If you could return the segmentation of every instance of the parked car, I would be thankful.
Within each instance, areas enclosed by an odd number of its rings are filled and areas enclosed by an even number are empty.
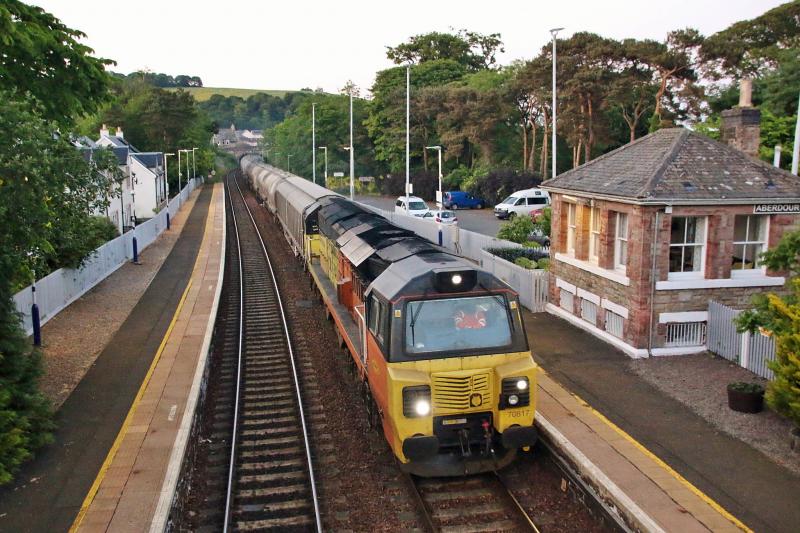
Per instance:
[[[407,214],[418,217],[422,217],[430,211],[426,203],[421,198],[414,196],[410,196],[408,199],[408,211],[406,211],[406,196],[402,196],[397,198],[395,205],[395,213]]]
[[[517,215],[524,214],[530,214],[537,211],[541,211],[550,204],[549,192],[536,188],[524,190],[515,192],[494,207],[494,213],[497,218],[502,219],[512,218]]]
[[[536,242],[545,247],[550,248],[550,237],[543,232],[540,228],[535,228],[528,236],[528,241]]]
[[[453,211],[445,210],[441,210],[437,211],[431,211],[423,217],[427,220],[430,220],[437,223],[445,225],[452,225],[457,224],[458,220],[455,213]]]
[[[484,200],[464,191],[448,191],[444,193],[443,200],[443,204],[445,208],[455,210],[463,208],[475,209],[482,209],[486,203]]]

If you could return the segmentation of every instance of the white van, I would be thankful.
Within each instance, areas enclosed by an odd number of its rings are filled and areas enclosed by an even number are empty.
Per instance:
[[[414,196],[409,196],[408,201],[408,211],[406,211],[406,196],[402,196],[397,198],[395,205],[395,213],[406,214],[417,217],[424,217],[429,211],[427,204],[421,198]]]
[[[494,211],[495,216],[500,219],[512,218],[517,215],[522,214],[529,214],[535,211],[540,211],[550,205],[550,198],[548,192],[538,188],[534,188],[518,191],[514,193],[495,206]]]

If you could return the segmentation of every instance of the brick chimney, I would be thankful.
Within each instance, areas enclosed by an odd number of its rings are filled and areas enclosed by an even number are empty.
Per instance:
[[[738,106],[722,112],[722,141],[753,157],[757,157],[760,143],[760,111],[752,106],[752,80],[745,78],[740,81],[740,97]]]
[[[115,136],[121,139],[125,138],[124,137],[124,134],[122,129],[121,127],[117,127]]]

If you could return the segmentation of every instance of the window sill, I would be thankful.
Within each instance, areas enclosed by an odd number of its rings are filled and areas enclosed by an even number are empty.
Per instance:
[[[742,278],[738,277],[729,279],[691,279],[660,281],[656,282],[656,290],[708,289],[725,288],[760,287],[775,286],[783,286],[785,282],[785,277],[769,277],[765,276],[757,277],[747,277]]]
[[[630,286],[630,279],[625,275],[620,274],[618,271],[610,270],[602,268],[590,262],[577,259],[568,255],[557,253],[556,252],[555,257],[556,260],[570,265],[615,282],[625,286]]]

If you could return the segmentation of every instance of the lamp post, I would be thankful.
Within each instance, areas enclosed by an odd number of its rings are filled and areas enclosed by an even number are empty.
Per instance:
[[[137,265],[140,264],[138,256],[138,245],[136,233],[136,224],[135,201],[135,186],[138,182],[135,173],[132,173],[131,187],[132,205],[132,214],[131,216],[133,229],[132,245],[132,249],[133,255],[132,262]]]
[[[198,148],[195,147],[191,149],[192,153],[192,178],[195,179],[196,177],[196,169],[195,152]]]
[[[312,180],[316,185],[316,155],[315,132],[315,108],[316,104],[312,102]]]
[[[435,149],[438,153],[438,188],[436,200],[438,208],[441,209],[443,206],[442,179],[442,151],[441,146],[429,146],[425,148],[431,150]]]
[[[181,164],[181,160],[180,153],[187,153],[186,160],[187,158],[187,181],[188,179],[188,152],[191,150],[185,149],[178,149],[178,177],[179,187],[178,191],[179,201],[179,208],[182,203],[182,196],[181,177],[182,173]]]
[[[32,295],[31,315],[33,334],[33,344],[36,346],[41,346],[41,329],[40,314],[36,297],[36,279],[35,266],[37,255],[32,251],[27,254],[29,258],[31,258],[33,265],[31,269],[32,274],[31,297]]]
[[[324,184],[326,188],[327,186],[328,172],[328,163],[327,150],[327,146],[320,146],[319,149],[324,151]]]
[[[349,114],[350,144],[349,146],[350,182],[350,200],[354,200],[354,161],[353,138],[353,97],[352,93],[353,89],[350,89]]]
[[[557,173],[556,156],[556,39],[558,32],[565,28],[555,28],[550,30],[552,37],[552,94],[552,160],[552,168],[551,177],[555,177]]]
[[[405,204],[406,214],[409,214],[410,178],[410,66],[407,66],[407,75],[406,114],[406,165],[405,188]]]
[[[166,222],[167,230],[169,230],[171,226],[170,220],[169,205],[169,195],[168,172],[168,157],[176,155],[173,153],[165,153],[164,156],[165,180],[166,190],[167,207],[166,212]]]
[[[287,154],[287,172],[291,173],[290,168],[290,158],[291,158],[293,154]]]

